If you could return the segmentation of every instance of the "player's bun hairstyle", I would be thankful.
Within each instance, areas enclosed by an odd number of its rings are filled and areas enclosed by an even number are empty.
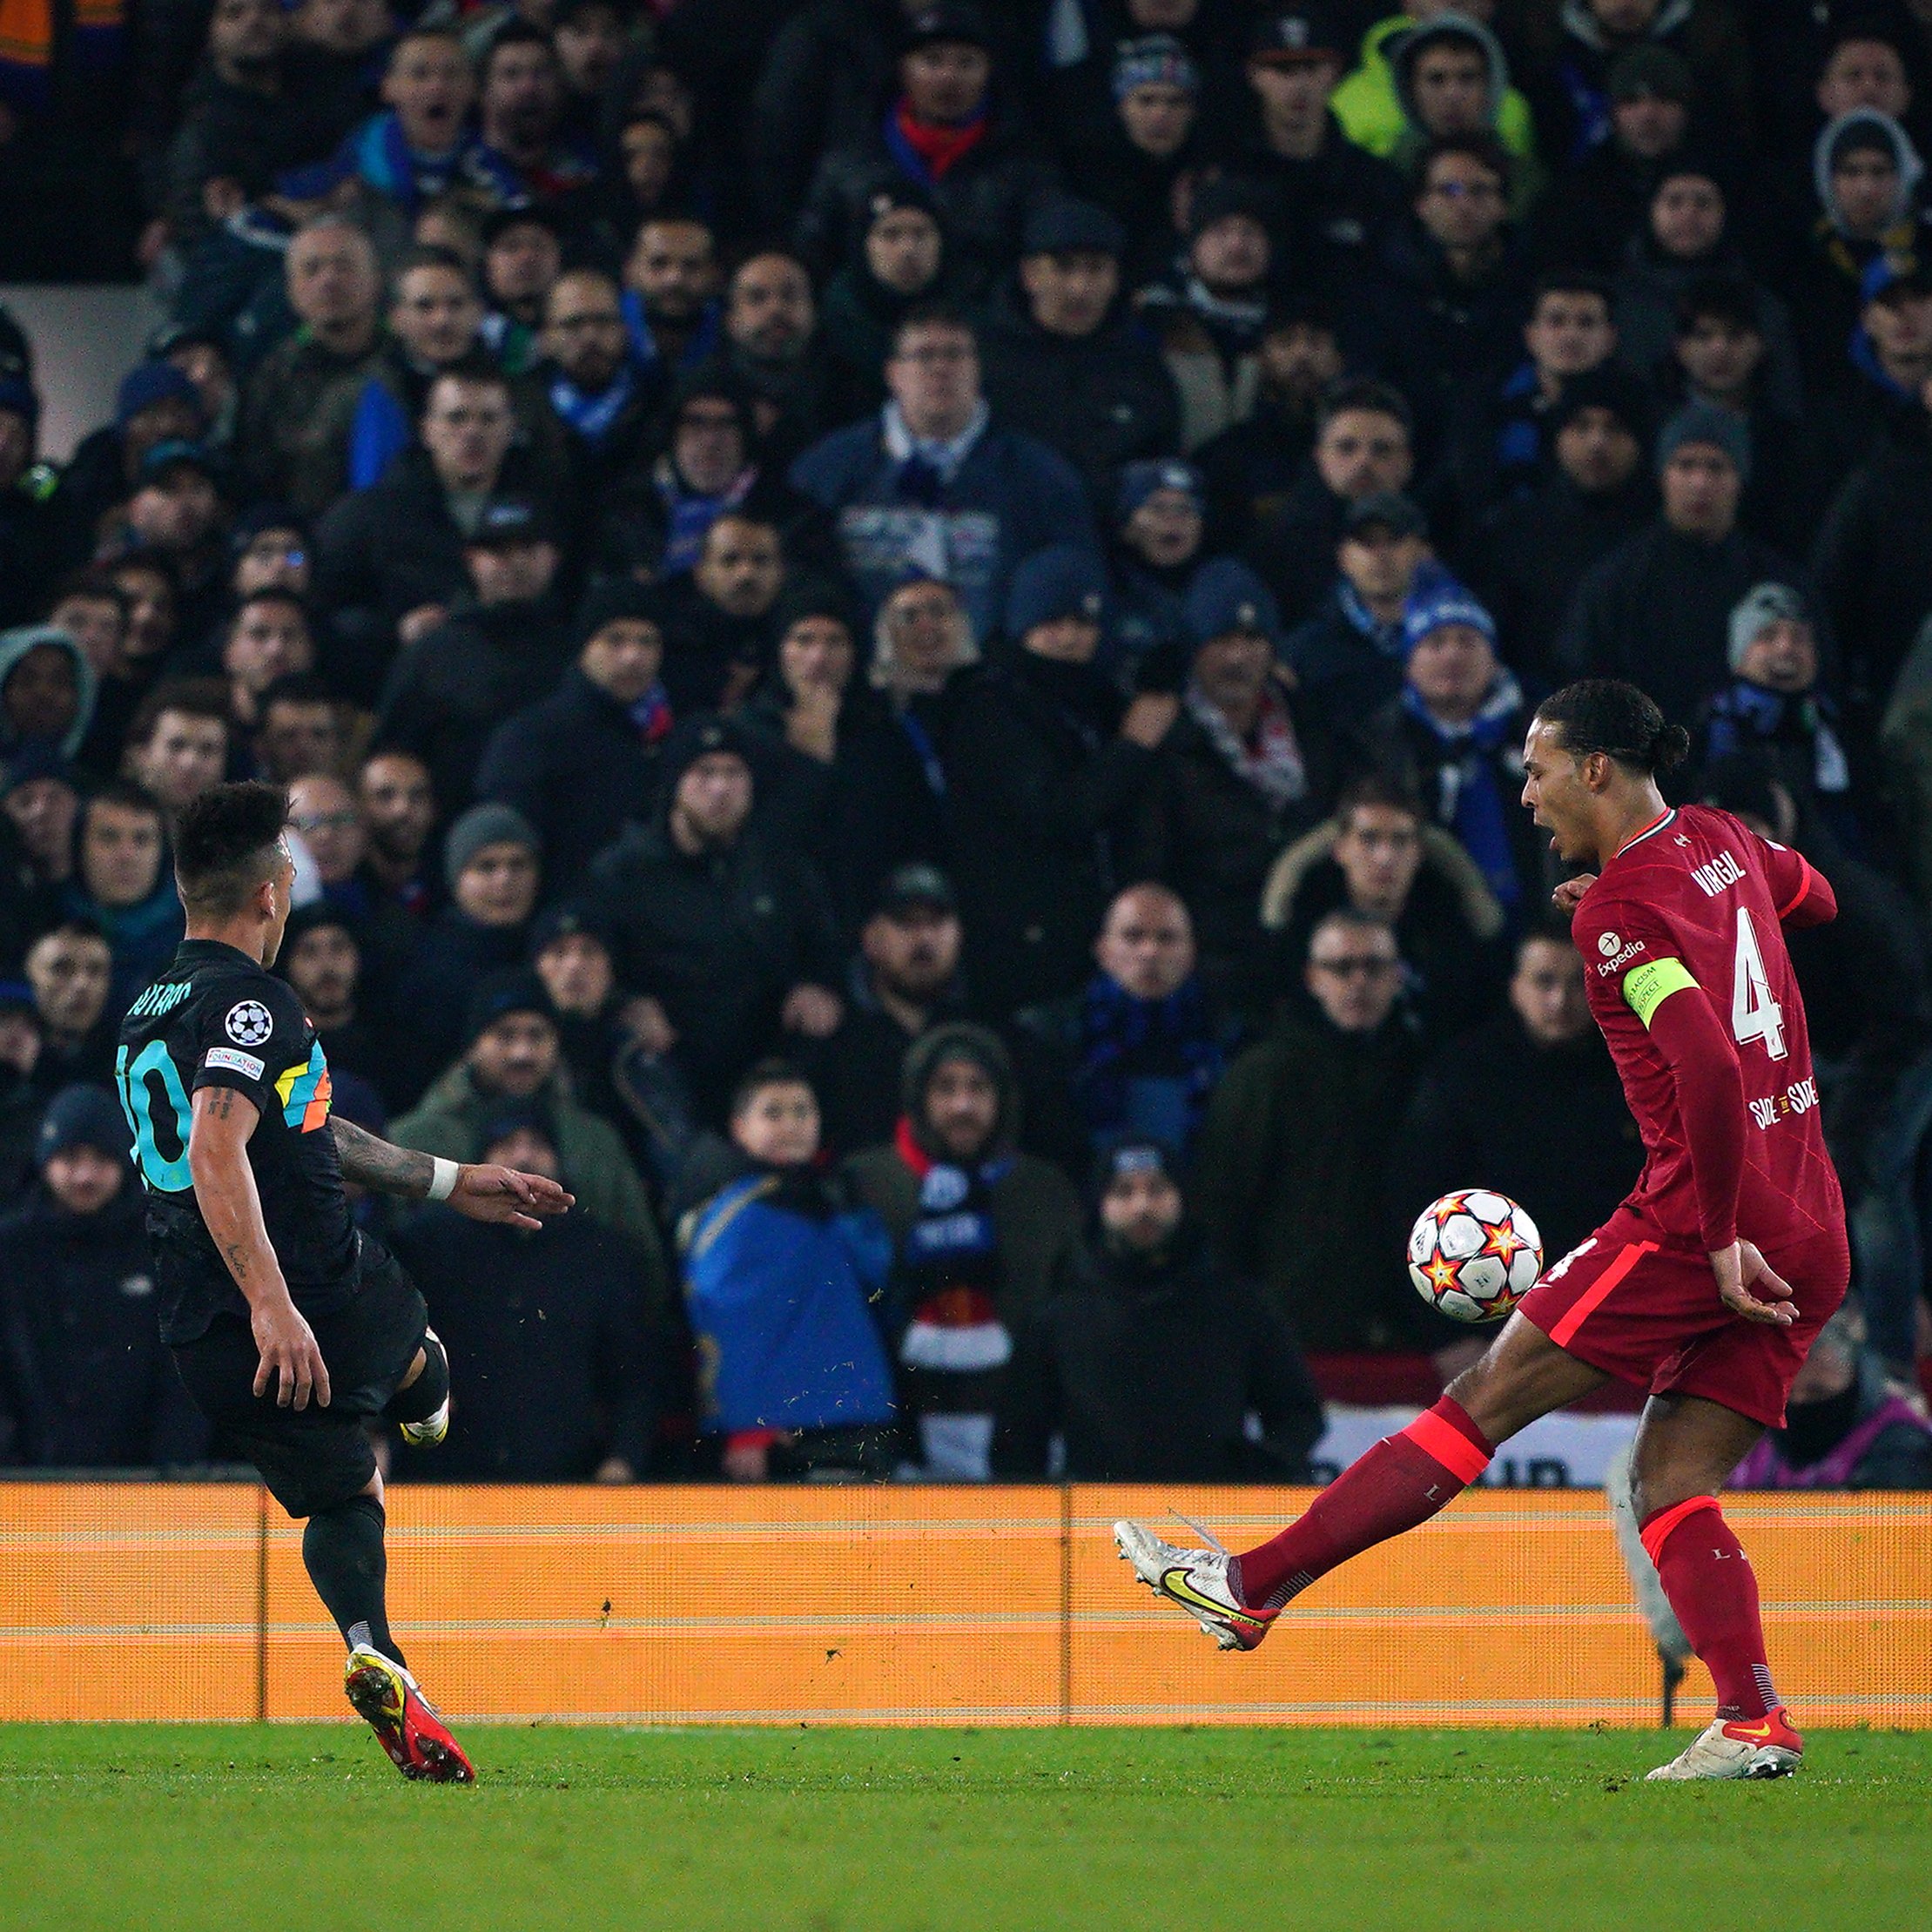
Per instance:
[[[173,825],[176,878],[183,899],[193,910],[218,914],[236,912],[259,878],[264,857],[276,845],[289,816],[289,798],[286,787],[252,780],[213,786],[186,805]]]
[[[1656,703],[1631,683],[1611,679],[1587,679],[1571,683],[1545,700],[1535,714],[1537,721],[1560,729],[1565,748],[1579,757],[1601,752],[1625,765],[1653,776],[1672,771],[1684,762],[1691,750],[1690,736],[1682,727],[1667,723]]]

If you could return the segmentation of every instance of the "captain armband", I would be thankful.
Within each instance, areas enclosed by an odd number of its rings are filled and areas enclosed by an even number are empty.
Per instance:
[[[1647,961],[1626,974],[1621,986],[1622,997],[1647,1029],[1658,1006],[1673,993],[1688,988],[1695,988],[1698,983],[1681,961],[1673,957]]]

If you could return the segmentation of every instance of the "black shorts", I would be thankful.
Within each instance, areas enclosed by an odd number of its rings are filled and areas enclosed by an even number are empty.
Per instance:
[[[428,1324],[425,1301],[400,1264],[378,1242],[362,1237],[360,1284],[353,1301],[309,1318],[331,1381],[331,1404],[300,1410],[277,1406],[273,1385],[260,1397],[252,1392],[260,1357],[247,1321],[232,1314],[219,1314],[202,1336],[172,1350],[178,1373],[198,1407],[226,1440],[255,1466],[273,1495],[291,1517],[302,1518],[348,1500],[367,1488],[377,1468],[364,1422],[382,1413],[414,1361]]]

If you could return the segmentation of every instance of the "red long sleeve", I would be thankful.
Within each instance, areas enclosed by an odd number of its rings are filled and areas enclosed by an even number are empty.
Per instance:
[[[1741,1069],[1738,1055],[1706,993],[1701,987],[1686,986],[1658,1004],[1648,1024],[1651,1039],[1669,1066],[1675,1082],[1680,1116],[1689,1151],[1705,1249],[1713,1253],[1738,1239],[1736,1214],[1746,1149],[1746,1110]]]

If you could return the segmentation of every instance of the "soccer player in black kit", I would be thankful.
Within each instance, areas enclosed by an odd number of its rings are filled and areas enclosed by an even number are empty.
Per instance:
[[[214,787],[185,808],[175,827],[176,875],[187,932],[171,966],[134,1000],[120,1030],[115,1074],[145,1188],[162,1333],[189,1392],[211,1422],[252,1460],[280,1505],[306,1522],[303,1560],[348,1646],[346,1693],[404,1775],[434,1781],[471,1782],[471,1763],[418,1688],[387,1625],[383,1489],[364,1423],[386,1417],[412,1442],[440,1441],[448,1430],[449,1368],[419,1292],[382,1245],[353,1226],[343,1181],[407,1198],[442,1200],[468,1217],[533,1229],[574,1202],[555,1181],[500,1167],[461,1164],[398,1148],[330,1114],[330,1074],[314,1029],[292,989],[269,973],[290,914],[294,868],[283,835],[289,800],[281,787],[253,782]]]

